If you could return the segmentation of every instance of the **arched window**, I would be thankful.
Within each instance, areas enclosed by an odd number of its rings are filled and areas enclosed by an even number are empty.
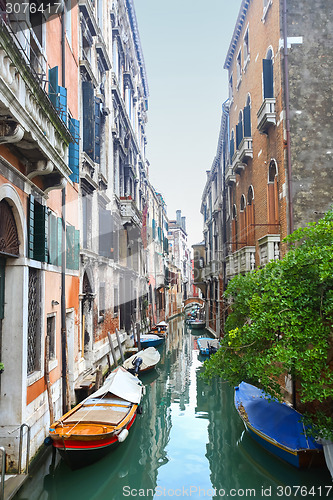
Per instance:
[[[232,222],[232,252],[236,251],[238,247],[238,229],[237,212],[237,208],[235,204],[233,205]]]
[[[251,185],[248,190],[248,195],[247,216],[247,241],[248,246],[254,246],[255,242],[255,228],[254,207],[254,190],[252,185]]]
[[[246,100],[246,104],[243,111],[243,119],[244,133],[244,137],[250,137],[252,136],[251,131],[251,98],[249,93]]]
[[[19,257],[19,241],[18,236],[17,229],[14,216],[11,208],[8,202],[4,199],[0,201],[0,255],[7,256],[12,256]]]
[[[234,130],[231,131],[230,148],[230,159],[231,161],[233,157],[235,152],[235,145],[234,134]]]
[[[236,149],[239,149],[240,144],[243,138],[243,112],[242,110],[239,112],[238,123],[236,126]]]
[[[269,233],[276,233],[278,230],[279,217],[278,204],[278,174],[276,160],[272,159],[269,165],[268,174],[268,215]]]
[[[239,237],[240,241],[239,243],[241,247],[246,245],[246,199],[244,195],[244,193],[241,197],[240,204],[239,225]]]
[[[273,98],[274,96],[273,71],[273,52],[271,48],[269,48],[266,54],[266,58],[264,59],[263,60],[263,95],[264,99],[269,98]]]

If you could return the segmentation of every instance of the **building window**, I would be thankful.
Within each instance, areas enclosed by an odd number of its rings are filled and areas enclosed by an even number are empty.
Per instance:
[[[245,69],[248,63],[250,58],[249,39],[249,28],[247,28],[244,36],[243,43],[244,64],[244,69]]]
[[[273,79],[273,53],[271,49],[268,50],[265,60],[264,58],[263,61],[263,95],[264,99],[269,98],[273,98],[274,96]]]
[[[249,246],[254,246],[255,227],[254,210],[254,193],[253,186],[250,186],[248,190],[248,196],[247,217],[247,229],[248,227],[247,236],[247,241]]]
[[[263,0],[263,12],[262,21],[265,22],[265,17],[266,19],[267,12],[269,8],[272,4],[272,0]]]
[[[105,282],[100,282],[99,287],[99,321],[104,321],[105,315]]]
[[[41,316],[40,305],[40,280],[39,271],[33,268],[29,268],[28,306],[28,331],[27,374],[29,375],[41,369],[41,341],[40,320]]]
[[[237,87],[239,86],[241,79],[242,72],[241,61],[241,50],[240,50],[237,56],[236,62],[237,72]]]
[[[241,110],[239,113],[238,123],[236,126],[236,149],[238,150],[241,143],[243,139],[243,113]]]
[[[244,108],[243,112],[244,132],[244,137],[250,137],[252,136],[251,131],[251,100],[250,95],[248,95],[245,108]]]
[[[268,215],[269,233],[276,233],[278,229],[279,218],[278,211],[278,194],[277,171],[277,166],[275,160],[272,160],[269,165],[268,178]]]
[[[72,0],[65,0],[65,27],[66,35],[69,45],[72,46],[72,35],[71,18]]]
[[[47,320],[47,336],[49,344],[49,355],[48,360],[52,360],[56,358],[56,316],[57,315],[53,314],[52,315],[48,315]]]
[[[229,99],[231,103],[233,100],[233,75],[230,75],[229,82]]]

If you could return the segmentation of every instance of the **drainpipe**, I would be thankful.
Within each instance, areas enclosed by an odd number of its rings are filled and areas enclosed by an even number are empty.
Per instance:
[[[63,414],[69,410],[67,401],[68,397],[67,390],[67,342],[66,319],[66,186],[62,188],[62,248],[61,271],[61,342],[62,364],[62,406]],[[63,8],[61,16],[61,51],[62,73],[62,86],[65,87],[65,7],[63,2]]]
[[[283,0],[283,26],[284,48],[284,65],[285,87],[285,97],[286,119],[286,127],[287,149],[287,171],[288,183],[289,227],[289,235],[293,232],[294,228],[293,219],[293,210],[292,187],[291,157],[290,127],[290,108],[289,85],[288,55],[288,48],[287,25],[287,0]]]
[[[287,0],[283,0],[283,26],[284,48],[284,65],[285,87],[285,96],[286,118],[287,149],[288,184],[289,210],[289,235],[293,232],[294,228],[293,219],[293,211],[292,188],[291,157],[290,128],[290,108],[289,85],[288,56],[288,48],[287,25]],[[292,369],[291,377],[292,379],[292,403],[295,410],[296,408],[296,382],[294,374]]]

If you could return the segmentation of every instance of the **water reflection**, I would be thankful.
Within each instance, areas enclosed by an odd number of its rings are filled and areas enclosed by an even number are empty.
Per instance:
[[[225,496],[232,490],[255,489],[257,498],[263,498],[263,490],[270,493],[269,498],[286,498],[276,494],[276,486],[281,485],[330,485],[331,481],[327,469],[301,472],[269,455],[246,433],[233,404],[233,390],[221,380],[214,380],[209,386],[200,377],[204,358],[199,355],[196,342],[197,336],[185,327],[181,317],[170,322],[169,334],[165,343],[160,349],[161,361],[154,371],[141,377],[147,389],[142,402],[143,414],[138,417],[126,441],[102,460],[81,470],[71,471],[62,460],[49,472],[50,463],[39,469],[16,498],[33,500],[39,498],[54,500],[117,500],[126,497],[128,493],[147,498],[157,497],[179,496],[195,498],[221,498],[213,491],[225,491]],[[207,335],[206,330],[200,330],[199,335]],[[313,499],[321,496],[311,495]]]

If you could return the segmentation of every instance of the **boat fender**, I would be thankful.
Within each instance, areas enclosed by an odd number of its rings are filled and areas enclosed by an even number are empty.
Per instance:
[[[50,436],[49,436],[45,438],[44,441],[44,445],[47,446],[51,445],[52,444],[52,440]]]
[[[125,441],[125,440],[129,434],[129,431],[127,429],[123,429],[119,434],[118,437],[118,441],[121,442]]]
[[[142,389],[142,394],[145,395],[146,395],[146,386],[143,386]]]
[[[139,415],[141,415],[143,412],[142,406],[140,405],[138,405],[137,408],[136,413]]]

